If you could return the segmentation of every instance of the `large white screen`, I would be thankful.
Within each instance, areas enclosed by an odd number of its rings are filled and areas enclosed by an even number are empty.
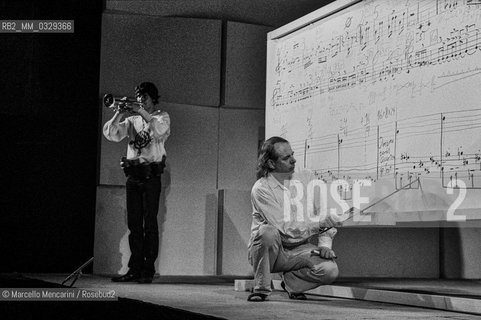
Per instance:
[[[481,206],[481,91],[481,2],[468,0],[454,1],[403,1],[377,0],[359,2],[323,19],[308,24],[297,30],[293,22],[293,32],[277,37],[274,30],[268,39],[266,102],[266,138],[276,135],[289,139],[296,154],[299,166],[314,169],[319,177],[328,183],[336,179],[344,179],[352,184],[357,179],[368,179],[372,184],[368,192],[372,202],[411,184],[405,189],[371,209],[373,211],[412,212],[437,211],[440,215],[420,218],[430,220],[445,220],[448,208],[473,213]],[[465,195],[460,194],[460,188],[467,191]]]

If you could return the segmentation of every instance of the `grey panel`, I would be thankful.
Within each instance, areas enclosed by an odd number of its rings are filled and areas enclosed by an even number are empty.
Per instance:
[[[439,240],[439,230],[435,228],[367,228],[338,228],[338,233],[333,242],[333,248],[338,257],[337,261],[340,272],[340,277],[371,277],[404,278],[437,278],[439,274],[439,254],[438,250]]]
[[[225,93],[225,107],[253,108],[265,110],[265,99],[266,59],[266,52],[267,32],[272,31],[272,28],[266,27],[232,22],[228,22],[227,27],[226,62]]]
[[[218,189],[246,190],[250,190],[256,179],[256,165],[259,140],[264,138],[264,112],[260,110],[220,109],[220,120],[219,150],[219,166]]]
[[[101,95],[108,92],[117,95],[133,95],[134,88],[140,81],[152,81],[158,86],[162,101],[198,105],[217,106],[219,102],[220,78],[221,30],[221,21],[215,20],[188,19],[180,18],[164,18],[125,14],[104,14],[102,25],[100,91]]]

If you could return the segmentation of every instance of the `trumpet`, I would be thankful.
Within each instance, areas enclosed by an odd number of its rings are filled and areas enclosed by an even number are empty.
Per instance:
[[[104,106],[114,110],[115,111],[125,112],[126,111],[132,112],[133,105],[137,105],[142,106],[142,103],[137,101],[137,100],[130,98],[121,98],[115,97],[111,94],[105,94],[103,97],[103,102]]]

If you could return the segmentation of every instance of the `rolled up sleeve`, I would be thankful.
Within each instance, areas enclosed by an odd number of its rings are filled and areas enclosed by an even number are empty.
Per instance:
[[[155,116],[151,118],[153,119],[149,122],[150,129],[152,130],[154,138],[159,139],[166,140],[170,134],[170,116],[166,113],[164,113],[159,116]]]
[[[123,139],[128,136],[128,130],[129,124],[128,120],[124,120],[123,122],[119,123],[114,123],[113,118],[105,123],[103,129],[103,133],[106,139],[110,141],[117,142],[121,141]]]

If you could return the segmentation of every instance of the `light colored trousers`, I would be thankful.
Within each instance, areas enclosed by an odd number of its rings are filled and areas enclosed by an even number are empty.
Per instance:
[[[332,260],[327,260],[322,258],[317,255],[311,255],[311,250],[318,247],[308,242],[292,248],[284,248],[282,244],[279,232],[275,227],[266,224],[261,226],[254,238],[248,252],[249,262],[253,266],[254,270],[255,283],[254,292],[260,292],[268,294],[272,291],[271,284],[271,273],[283,272],[283,279],[285,283],[287,291],[291,293],[299,293],[324,285],[332,283],[338,277],[338,268],[336,263]]]

